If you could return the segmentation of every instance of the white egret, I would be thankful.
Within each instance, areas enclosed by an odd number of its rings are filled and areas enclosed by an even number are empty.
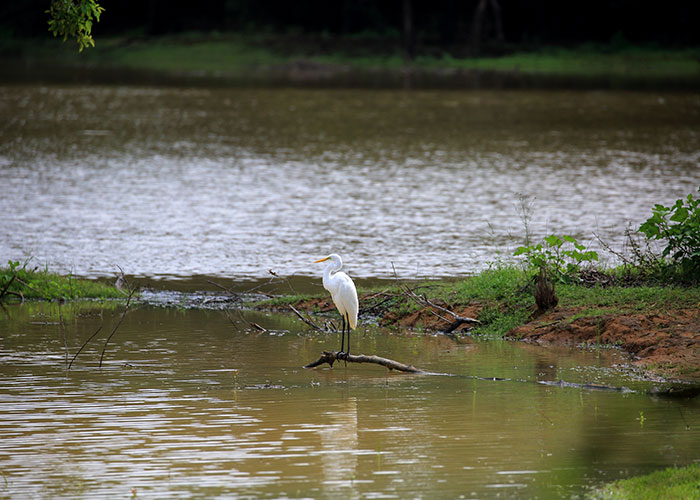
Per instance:
[[[323,287],[330,292],[332,299],[342,318],[341,343],[341,354],[344,350],[345,331],[347,324],[348,347],[346,354],[350,354],[350,330],[355,329],[357,321],[359,306],[357,293],[355,285],[351,278],[346,273],[339,271],[342,267],[342,260],[340,256],[336,254],[332,254],[313,263],[329,261],[324,270],[323,275]]]

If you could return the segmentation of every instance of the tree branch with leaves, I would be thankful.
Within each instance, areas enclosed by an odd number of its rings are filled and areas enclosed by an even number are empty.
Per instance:
[[[56,37],[62,36],[64,42],[69,38],[75,38],[80,51],[89,46],[96,46],[91,34],[93,22],[99,22],[100,16],[104,10],[95,0],[52,0],[48,11],[44,11],[49,15],[48,28],[51,33]]]

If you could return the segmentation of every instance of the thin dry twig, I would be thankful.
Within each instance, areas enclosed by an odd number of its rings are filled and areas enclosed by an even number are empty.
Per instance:
[[[268,330],[258,324],[254,322],[248,321],[243,315],[240,309],[237,309],[238,314],[243,321],[252,327],[264,333],[268,331]],[[233,326],[236,324],[231,315],[228,309],[224,308],[223,310],[225,314]]]
[[[323,328],[314,322],[308,317],[304,317],[299,311],[290,304],[289,303],[289,308],[296,314],[299,319],[305,323],[310,326],[315,330],[322,332],[326,332],[327,330]]]
[[[268,269],[268,273],[275,277],[284,281],[285,281],[294,295],[297,295],[297,293],[292,286],[290,281],[288,277],[282,277],[277,274],[277,273],[270,269],[269,271]]]
[[[60,301],[58,302],[59,316],[59,323],[63,341],[64,345],[65,359],[66,373],[68,370],[68,350],[65,326],[62,313],[62,302]]]
[[[101,330],[103,325],[100,325],[94,333],[87,339],[73,357],[68,365],[68,369],[66,370],[70,371],[71,368],[73,363],[77,357],[87,345]]]
[[[631,265],[632,263],[629,258],[621,252],[615,250],[605,241],[600,237],[600,235],[594,232],[593,234],[603,249],[620,259],[624,264]]]
[[[25,287],[28,288],[36,293],[40,296],[41,296],[41,292],[40,292],[25,282],[19,278],[16,278],[16,281]]]
[[[0,299],[9,292],[8,291],[9,288],[15,280],[17,278],[16,275],[12,275],[12,276],[6,285],[0,293]]]
[[[205,280],[209,283],[219,288],[236,297],[236,303],[242,300],[244,294],[256,293],[270,297],[274,297],[269,293],[260,291],[260,289],[273,283],[277,280],[286,282],[294,294],[296,294],[288,278],[280,276],[272,270],[268,270],[268,273],[274,277],[265,282],[259,284],[241,292],[235,292],[230,288],[220,284],[211,280]]]
[[[102,366],[103,360],[106,349],[108,344],[122,323],[129,309],[130,303],[131,305],[131,300],[136,291],[136,288],[132,286],[132,284],[128,282],[123,271],[121,267],[117,266],[120,270],[122,279],[126,286],[129,292],[127,296],[125,307],[121,315],[119,320],[106,340],[103,346],[100,358],[99,367],[100,369]]]
[[[463,324],[482,324],[479,320],[473,318],[460,316],[450,310],[436,304],[431,301],[424,295],[418,295],[408,286],[400,282],[393,263],[392,261],[392,268],[399,288],[403,290],[405,295],[420,305],[423,306],[431,307],[430,312],[443,321],[450,325],[442,332],[446,334],[452,333],[457,328]],[[450,315],[452,320],[446,318],[434,310]]]

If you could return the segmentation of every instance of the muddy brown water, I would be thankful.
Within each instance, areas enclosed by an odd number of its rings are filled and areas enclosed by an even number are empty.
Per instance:
[[[694,93],[558,91],[443,91],[251,89],[16,84],[0,86],[0,180],[4,217],[0,218],[0,260],[33,258],[31,264],[88,277],[113,277],[119,269],[161,288],[216,289],[211,280],[244,290],[270,279],[269,269],[290,280],[275,283],[276,292],[321,291],[317,258],[333,251],[344,255],[349,273],[361,283],[405,279],[465,276],[509,258],[526,237],[519,206],[532,204],[528,228],[533,238],[564,232],[595,248],[594,232],[620,250],[624,228],[646,220],[654,203],[669,203],[696,190],[700,180],[700,97]],[[617,350],[565,350],[382,330],[364,323],[352,341],[358,352],[382,354],[446,376],[388,375],[383,368],[351,365],[312,371],[300,369],[323,349],[337,348],[338,336],[312,334],[292,316],[233,311],[230,319],[219,310],[188,309],[187,299],[168,295],[162,308],[143,304],[131,310],[106,351],[104,367],[97,368],[102,343],[118,321],[122,306],[63,305],[61,329],[57,304],[23,304],[0,310],[0,498],[437,498],[573,498],[603,482],[698,460],[700,415],[697,401],[665,401],[645,395],[653,384],[619,368],[628,359]],[[631,391],[596,391],[539,384],[559,380],[577,384],[598,383],[629,387]],[[66,374],[65,364],[101,324],[103,329]],[[268,332],[255,331],[248,322],[260,323]]]
[[[122,313],[122,304],[99,308],[89,304],[54,304],[9,305],[0,316],[0,498],[78,499],[123,498],[575,498],[604,482],[699,460],[700,440],[700,401],[694,400],[669,401],[645,395],[653,384],[619,368],[627,359],[617,350],[544,349],[540,347],[383,330],[365,323],[352,335],[356,352],[382,354],[444,375],[389,374],[382,366],[336,364],[333,369],[304,370],[300,366],[315,359],[322,349],[337,348],[338,335],[312,333],[293,316],[248,311],[227,316],[220,311],[135,305],[107,347],[103,368],[98,368],[100,350]],[[580,384],[597,383],[629,388],[624,391],[602,391],[539,384],[559,380]],[[100,325],[103,329],[66,371],[66,364]],[[265,333],[250,326],[250,321],[265,327]]]
[[[464,276],[511,258],[515,248],[525,242],[526,230],[518,210],[531,203],[529,230],[533,240],[549,233],[571,234],[587,245],[597,249],[596,233],[618,251],[623,248],[626,225],[636,227],[649,216],[654,203],[668,203],[697,190],[700,180],[700,97],[697,93],[589,91],[448,91],[247,89],[16,84],[0,86],[0,180],[6,217],[0,218],[0,259],[32,258],[34,264],[87,277],[114,276],[119,265],[130,275],[170,279],[212,275],[237,281],[265,279],[270,268],[285,276],[318,276],[313,260],[334,251],[344,256],[348,271],[357,278],[392,278],[394,270],[404,279]]]

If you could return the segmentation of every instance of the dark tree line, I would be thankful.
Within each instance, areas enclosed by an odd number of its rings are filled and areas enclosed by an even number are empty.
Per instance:
[[[94,38],[118,34],[161,35],[186,31],[252,32],[326,36],[369,35],[400,39],[409,57],[421,46],[483,48],[490,50],[503,44],[511,46],[566,45],[588,42],[604,43],[623,40],[633,43],[656,43],[666,45],[700,45],[700,2],[683,0],[654,1],[648,0],[597,0],[575,1],[547,0],[310,0],[208,0],[200,2],[188,0],[101,0],[105,11],[99,24],[93,27]],[[46,11],[51,0],[14,0],[0,5],[0,36],[48,36]]]

